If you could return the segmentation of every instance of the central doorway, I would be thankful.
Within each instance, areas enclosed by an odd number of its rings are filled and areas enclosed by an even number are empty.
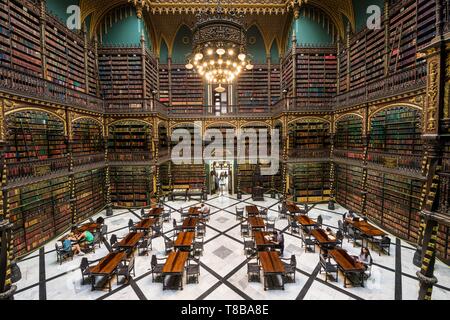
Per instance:
[[[233,163],[230,161],[210,161],[210,166],[209,179],[210,183],[209,186],[209,190],[211,195],[230,195],[234,194],[234,178],[233,180],[234,172]]]

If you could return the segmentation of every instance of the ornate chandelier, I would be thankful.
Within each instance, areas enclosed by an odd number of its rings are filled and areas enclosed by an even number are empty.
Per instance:
[[[193,31],[193,50],[188,58],[188,62],[185,67],[190,70],[195,69],[198,74],[204,78],[207,83],[220,85],[215,90],[220,93],[225,91],[224,85],[233,83],[244,69],[250,70],[254,68],[245,50],[246,44],[246,36],[244,26],[241,17],[231,10],[225,12],[219,1],[217,8],[214,10],[208,10],[197,15],[197,22]]]

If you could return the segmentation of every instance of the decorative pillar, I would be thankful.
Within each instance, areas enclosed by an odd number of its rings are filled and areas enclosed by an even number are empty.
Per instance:
[[[89,61],[88,50],[88,39],[86,23],[84,22],[83,21],[82,30],[82,31],[84,39],[84,58],[85,78],[85,93],[88,94],[89,94],[90,90],[89,75],[89,66],[88,59]]]
[[[270,106],[272,105],[272,101],[271,84],[271,72],[272,74],[271,65],[271,58],[270,53],[269,53],[266,59],[268,74],[268,91],[267,89],[268,95],[268,106]]]
[[[296,78],[297,72],[297,61],[296,57],[297,49],[297,40],[295,30],[294,30],[292,38],[292,50],[291,54],[292,60],[292,87],[292,97],[295,98],[297,97],[297,76]],[[292,102],[295,103],[295,101]]]
[[[349,92],[350,90],[350,83],[351,79],[350,74],[350,38],[351,28],[349,23],[348,22],[346,29],[346,41],[347,65],[347,69],[346,82],[347,88],[346,92]]]
[[[436,24],[437,30],[437,35],[433,42],[424,50],[427,60],[427,95],[424,113],[424,129],[422,137],[424,144],[425,150],[427,150],[428,160],[426,166],[428,173],[428,178],[424,189],[423,202],[421,214],[423,234],[419,237],[422,243],[418,243],[418,250],[415,255],[414,261],[417,263],[420,256],[421,264],[421,269],[417,273],[420,283],[419,296],[419,300],[431,300],[433,285],[437,283],[437,279],[434,276],[434,267],[436,252],[436,241],[438,229],[438,224],[436,214],[439,205],[438,196],[440,179],[439,174],[442,163],[442,144],[440,140],[440,121],[443,114],[445,77],[444,71],[446,54],[445,45],[440,34],[442,32],[440,18],[437,18]],[[435,14],[440,17],[440,12]]]
[[[141,57],[142,73],[143,77],[142,81],[142,97],[143,99],[147,98],[147,93],[146,76],[146,58],[145,39],[144,33],[143,31],[140,38],[141,52]],[[145,101],[144,99],[144,103],[145,105]]]
[[[42,63],[41,68],[42,78],[46,79],[47,77],[47,69],[46,48],[46,43],[45,45],[46,39],[46,0],[41,0],[40,3],[40,48]]]
[[[99,62],[98,49],[98,42],[97,33],[94,37],[93,45],[94,49],[94,63],[95,69],[96,87],[96,96],[99,97],[100,97],[100,82],[99,71],[99,67],[98,60]]]
[[[172,58],[170,57],[168,57],[168,84],[169,102],[169,106],[172,106]]]
[[[7,186],[7,165],[4,158],[6,145],[5,138],[6,140],[6,129],[4,119],[4,114],[3,101],[1,101],[0,108],[0,161],[1,171],[0,188],[2,195],[0,199],[0,300],[14,300],[13,296],[17,288],[13,283],[11,276],[11,267],[14,257],[14,251],[12,229],[13,225],[10,221],[8,201],[8,191],[3,188]]]
[[[385,27],[384,34],[385,40],[384,59],[383,57],[384,63],[384,73],[386,77],[389,75],[389,67],[390,53],[391,55],[390,48],[390,17],[389,12],[390,8],[389,4],[390,0],[384,0],[384,15]]]
[[[110,169],[108,151],[108,137],[105,137],[104,141],[105,149],[105,165],[106,163],[105,172],[105,176],[106,196],[106,216],[112,216],[113,214],[111,199],[111,190]]]
[[[336,137],[335,133],[332,133],[330,139],[331,137],[331,143],[330,156],[331,160],[330,165],[330,198],[328,204],[328,209],[331,210],[335,210],[335,165],[333,159],[334,151],[334,147],[335,137]]]

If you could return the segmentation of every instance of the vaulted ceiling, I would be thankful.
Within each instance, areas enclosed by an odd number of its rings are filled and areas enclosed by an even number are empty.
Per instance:
[[[355,15],[352,0],[242,0],[232,1],[222,0],[221,3],[225,10],[234,9],[246,15],[247,25],[257,25],[261,31],[267,47],[275,40],[281,49],[291,20],[293,8],[307,4],[319,8],[328,16],[335,26],[340,36],[344,38],[346,25],[348,20],[353,30],[355,26]],[[218,4],[216,0],[140,0],[80,0],[80,4],[83,22],[90,15],[90,33],[94,34],[103,17],[113,8],[130,2],[143,9],[143,16],[152,30],[155,48],[159,49],[160,40],[164,39],[170,47],[173,42],[177,31],[182,24],[191,25],[195,22],[195,13],[210,9],[214,10]],[[170,14],[170,19],[166,18]]]

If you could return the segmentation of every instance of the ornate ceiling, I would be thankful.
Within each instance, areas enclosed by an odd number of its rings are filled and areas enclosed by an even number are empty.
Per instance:
[[[353,31],[355,27],[355,15],[352,0],[243,0],[231,1],[221,0],[222,6],[227,10],[231,8],[247,15],[247,25],[256,24],[260,29],[266,43],[266,47],[270,47],[273,41],[277,41],[279,47],[283,48],[283,40],[288,29],[293,10],[300,6],[306,4],[320,8],[333,22],[342,38],[345,34],[346,20],[350,21]],[[106,13],[118,6],[128,3],[136,3],[136,7],[143,9],[143,16],[151,27],[155,41],[154,46],[158,51],[161,37],[171,47],[177,31],[182,24],[192,25],[194,18],[194,14],[198,12],[216,8],[217,4],[216,0],[131,0],[80,0],[83,22],[89,15],[91,23],[90,32],[94,34],[97,27]],[[172,15],[168,20],[167,15]]]

